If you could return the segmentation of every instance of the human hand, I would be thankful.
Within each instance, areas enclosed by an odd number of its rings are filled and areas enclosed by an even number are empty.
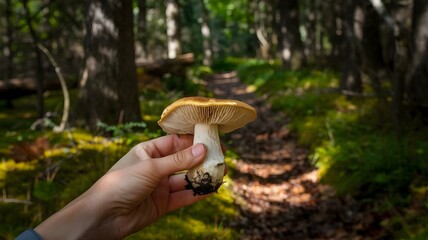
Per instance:
[[[133,148],[87,191],[60,211],[34,229],[47,240],[52,239],[120,239],[147,226],[166,213],[201,200],[208,196],[194,196],[193,191],[185,189],[186,182],[183,174],[172,175],[173,173],[194,167],[201,163],[206,156],[206,148],[201,143],[191,147],[193,138],[189,135],[170,135],[141,143]]]

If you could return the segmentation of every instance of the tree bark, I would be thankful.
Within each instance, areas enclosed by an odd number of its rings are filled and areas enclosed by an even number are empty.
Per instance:
[[[138,17],[138,32],[137,39],[139,43],[140,45],[141,43],[142,54],[142,58],[146,58],[148,54],[147,51],[147,0],[138,0],[138,10],[139,8]]]
[[[363,24],[363,35],[361,43],[361,50],[360,50],[363,54],[364,70],[370,78],[371,83],[376,94],[383,102],[385,102],[384,95],[382,89],[381,76],[386,67],[383,57],[383,52],[384,50],[381,44],[382,35],[380,28],[381,28],[381,23],[379,15],[375,11],[369,4],[364,7],[364,12],[365,16]],[[391,53],[395,52],[395,49],[392,49]],[[392,60],[393,62],[393,56],[391,56]],[[389,37],[389,35],[385,37]]]
[[[5,75],[6,81],[6,86],[8,86],[8,84],[9,80],[13,77],[14,73],[14,69],[13,65],[14,57],[13,44],[14,40],[13,33],[13,28],[11,19],[12,15],[12,9],[11,0],[6,0],[5,13],[6,30],[5,43],[5,52],[4,50],[6,57],[6,77]],[[7,107],[9,108],[13,108],[12,101],[12,99],[7,99]]]
[[[317,15],[318,15],[314,0],[307,0],[307,6],[308,4],[307,11],[307,22],[306,27],[307,31],[306,46],[305,55],[311,57],[311,64],[315,58],[316,59],[316,42],[317,20]]]
[[[291,69],[291,39],[290,32],[287,26],[287,16],[286,18],[287,12],[287,1],[283,1],[279,0],[278,2],[277,0],[277,6],[279,17],[278,31],[279,47],[282,65],[283,69]]]
[[[173,59],[177,57],[181,52],[181,35],[180,26],[179,19],[180,21],[179,9],[179,5],[178,0],[166,0],[166,22],[167,26],[168,48],[168,57],[169,59]]]
[[[268,8],[268,17],[267,21],[268,31],[268,37],[270,46],[270,51],[269,53],[270,57],[274,59],[276,56],[278,45],[278,37],[277,32],[278,34],[277,28],[278,30],[277,13],[277,7],[276,9],[277,4],[277,0],[267,0]]]
[[[13,77],[14,71],[13,65],[14,53],[12,46],[14,41],[13,34],[13,28],[11,19],[12,15],[12,11],[11,0],[6,0],[5,12],[6,32],[5,40],[5,44],[6,50],[5,48],[5,53],[7,60],[6,65],[6,79],[9,79]]]
[[[132,0],[111,0],[105,1],[93,0],[89,2],[86,23],[87,34],[86,39],[86,61],[88,72],[88,79],[83,85],[81,98],[85,104],[84,110],[87,123],[92,130],[96,128],[98,122],[101,121],[110,124],[116,124],[120,123],[141,120],[140,113],[135,66],[135,60],[133,30]]]
[[[304,47],[299,29],[300,23],[299,2],[296,0],[283,1],[279,0],[277,5],[280,16],[280,30],[281,56],[283,62],[283,66],[287,68],[291,67],[296,68],[307,65],[306,57],[304,51]],[[292,61],[296,65],[292,67]]]
[[[44,81],[43,62],[41,52],[37,46],[39,42],[39,38],[35,30],[33,25],[30,11],[28,7],[28,0],[22,0],[22,4],[25,12],[25,19],[27,26],[28,26],[32,41],[33,48],[36,55],[36,64],[37,86],[37,102],[38,114],[38,118],[43,118],[44,116],[44,100],[43,96],[44,88]]]
[[[369,0],[370,4],[377,13],[379,17],[383,22],[385,27],[386,44],[383,44],[384,50],[385,67],[387,74],[390,78],[392,83],[392,113],[393,121],[399,137],[401,136],[402,126],[401,116],[403,109],[405,87],[404,89],[405,79],[408,63],[409,52],[407,47],[408,43],[405,27],[405,18],[402,23],[399,22],[389,14],[385,6],[381,0]],[[406,12],[405,1],[401,1],[398,5],[402,5],[399,10],[394,12]],[[411,5],[408,3],[408,7]]]
[[[262,9],[266,10],[266,2],[263,0],[255,0],[251,3],[253,4],[254,20],[254,31],[258,40],[259,46],[259,51],[258,55],[262,58],[264,59],[268,59],[269,57],[269,50],[271,46],[267,39],[267,34],[265,25],[266,21],[266,12],[263,12]]]
[[[357,48],[355,43],[356,39],[356,31],[362,31],[358,29],[359,25],[355,25],[355,21],[354,20],[357,13],[357,0],[351,0],[346,3],[344,8],[345,24],[344,31],[345,29],[345,35],[344,52],[346,53],[344,61],[345,63],[340,83],[340,87],[342,91],[350,91],[359,93],[362,92],[362,85],[361,74],[359,69],[359,65],[360,59]]]
[[[413,57],[411,61],[411,64],[408,70],[406,85],[408,98],[413,104],[421,106],[428,107],[428,36],[428,2],[425,0],[414,0],[412,25],[413,31]]]
[[[203,40],[203,64],[207,66],[211,66],[212,64],[212,58],[211,37],[211,29],[209,23],[209,18],[207,9],[204,0],[200,0],[201,8],[202,9],[201,14],[202,23],[201,24],[201,29]]]
[[[341,59],[343,59],[342,54],[341,48],[342,50],[343,36],[343,24],[340,23],[343,19],[342,1],[330,1],[328,6],[331,11],[328,18],[324,20],[327,21],[328,26],[326,28],[331,46],[328,61],[330,62],[330,66],[337,69],[344,66],[341,66]],[[358,19],[355,20],[358,21]],[[355,16],[358,17],[360,16]]]

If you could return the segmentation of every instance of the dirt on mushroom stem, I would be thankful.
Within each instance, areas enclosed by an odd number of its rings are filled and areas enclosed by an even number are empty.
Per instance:
[[[193,189],[195,195],[203,195],[216,192],[223,182],[224,172],[225,167],[224,156],[221,147],[220,139],[218,133],[218,124],[207,124],[199,123],[195,124],[193,145],[200,143],[205,144],[207,151],[206,157],[203,163],[189,170],[185,177],[188,184],[185,188]]]
[[[194,196],[199,195],[206,195],[215,192],[217,192],[220,187],[224,182],[225,181],[218,183],[217,184],[213,186],[210,174],[206,172],[207,173],[202,173],[202,171],[197,171],[197,175],[202,178],[201,183],[198,187],[194,187],[189,179],[187,175],[185,175],[185,179],[187,183],[188,184],[184,187],[187,189],[192,189],[194,193]]]

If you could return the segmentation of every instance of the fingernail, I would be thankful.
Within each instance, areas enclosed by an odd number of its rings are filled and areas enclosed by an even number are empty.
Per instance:
[[[197,144],[193,146],[192,149],[192,153],[194,157],[198,157],[202,155],[204,152],[205,151],[204,146],[203,144]]]

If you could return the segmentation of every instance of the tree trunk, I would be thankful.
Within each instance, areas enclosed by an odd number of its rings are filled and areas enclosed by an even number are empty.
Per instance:
[[[307,0],[308,7],[307,8],[307,14],[306,14],[308,18],[306,27],[307,31],[307,38],[305,55],[310,57],[311,62],[311,64],[315,58],[316,60],[316,41],[317,21],[317,15],[318,15],[314,0]]]
[[[425,0],[414,0],[413,11],[413,17],[412,21],[413,27],[413,59],[408,70],[406,83],[407,87],[407,95],[409,99],[413,104],[421,106],[428,107],[428,36],[428,2]]]
[[[363,35],[361,45],[361,50],[364,54],[363,53],[364,70],[370,78],[371,83],[376,94],[384,102],[384,95],[382,91],[381,75],[386,66],[385,67],[383,56],[383,49],[381,43],[382,34],[380,30],[381,26],[381,22],[379,16],[370,5],[366,5],[364,9],[365,18],[363,24]],[[392,54],[395,50],[393,48],[391,52]],[[393,61],[393,55],[392,58]]]
[[[211,66],[212,64],[212,58],[211,37],[211,29],[209,25],[209,18],[207,9],[204,0],[200,0],[201,7],[202,11],[201,13],[202,15],[201,17],[202,21],[201,25],[201,29],[203,40],[203,64],[207,66]]]
[[[315,35],[315,50],[316,54],[315,54],[317,59],[324,60],[325,55],[324,54],[324,49],[323,38],[325,29],[324,28],[324,21],[325,9],[324,4],[325,6],[325,1],[314,1],[316,16],[315,20],[316,26],[315,25],[316,30]]]
[[[6,79],[9,79],[13,77],[14,73],[13,63],[14,55],[13,49],[12,47],[14,39],[13,38],[13,28],[11,19],[12,15],[12,11],[11,0],[6,0],[5,13],[6,30],[5,43],[5,52],[4,50],[7,59],[6,66]]]
[[[300,25],[300,21],[299,4],[297,0],[281,1],[278,1],[278,10],[280,14],[280,33],[282,36],[280,37],[282,44],[281,48],[283,64],[284,67],[290,67],[297,68],[303,66],[307,64],[306,57],[304,51],[304,47],[299,29]],[[293,67],[291,61],[295,65]]]
[[[344,52],[346,53],[345,58],[345,63],[341,78],[340,87],[342,91],[362,92],[362,85],[361,74],[359,69],[359,65],[360,59],[357,47],[355,42],[356,40],[356,32],[362,31],[359,24],[355,25],[355,18],[357,14],[358,16],[357,0],[351,0],[347,2],[344,8],[345,24],[344,28],[345,34]]]
[[[273,59],[275,55],[276,50],[275,47],[275,32],[276,30],[274,22],[275,14],[276,3],[275,0],[263,0],[264,4],[264,8],[265,10],[263,14],[263,20],[264,30],[267,42],[269,47],[268,46],[267,53],[267,59]]]
[[[369,0],[372,7],[377,13],[379,17],[383,22],[385,27],[384,29],[386,37],[383,44],[384,50],[385,68],[392,83],[392,117],[397,130],[398,135],[400,138],[402,127],[401,115],[403,108],[404,92],[404,84],[408,61],[408,44],[407,35],[405,28],[406,19],[402,17],[398,17],[400,11],[403,13],[407,11],[410,12],[410,5],[408,1],[406,8],[406,1],[402,1],[396,6],[401,5],[400,9],[395,9],[396,18],[393,18],[388,12],[382,1],[376,0]],[[400,23],[400,18],[402,22]]]
[[[280,0],[276,3],[278,4],[277,6],[279,17],[278,31],[279,47],[282,65],[283,69],[290,69],[291,67],[291,38],[289,30],[287,26],[287,16],[286,18],[287,12],[287,1],[282,1]]]
[[[253,4],[254,20],[254,29],[259,45],[259,56],[264,59],[269,59],[269,50],[271,46],[267,39],[267,34],[265,25],[266,21],[266,12],[263,11],[264,10],[266,11],[266,1],[262,0],[255,0],[251,3]]]
[[[136,78],[134,48],[133,29],[132,0],[124,0],[116,1],[114,0],[102,1],[93,0],[89,2],[86,24],[87,33],[86,40],[86,62],[88,70],[88,78],[82,89],[82,93],[81,97],[85,104],[84,110],[87,123],[92,130],[96,128],[97,123],[100,121],[110,124],[115,124],[133,121],[139,121],[141,118],[138,97],[138,91]]]
[[[179,5],[178,0],[166,0],[166,22],[167,26],[168,48],[168,59],[172,59],[176,58],[180,53],[181,55],[181,37],[180,26],[179,19],[180,21],[179,10]]]
[[[147,49],[147,0],[138,0],[138,10],[139,8],[138,17],[138,29],[137,34],[138,32],[137,38],[138,42],[141,46],[141,54],[144,59],[148,56]]]
[[[12,18],[11,20],[12,14],[12,9],[11,0],[6,0],[5,13],[6,30],[5,41],[5,51],[4,51],[6,58],[6,76],[5,74],[6,82],[6,86],[8,86],[8,84],[9,80],[13,77],[14,73],[14,67],[13,63],[14,59],[13,42],[14,42],[13,33]],[[12,99],[7,99],[7,107],[9,108],[13,108],[12,101]]]
[[[339,69],[344,68],[341,65],[341,59],[343,59],[342,55],[342,50],[341,52],[343,41],[343,26],[342,22],[343,18],[343,12],[341,3],[342,1],[336,2],[338,1],[329,1],[329,9],[331,9],[331,13],[329,14],[328,23],[327,31],[329,35],[329,40],[331,44],[331,47],[328,60],[330,64],[330,66],[334,68]]]
[[[22,4],[24,8],[25,12],[25,18],[27,26],[28,26],[32,41],[33,48],[36,55],[36,64],[37,86],[37,102],[38,114],[38,118],[43,118],[44,116],[44,100],[43,96],[44,88],[44,81],[43,62],[41,52],[37,45],[38,45],[39,41],[38,35],[37,34],[33,26],[31,15],[30,11],[28,7],[28,0],[22,0]]]

